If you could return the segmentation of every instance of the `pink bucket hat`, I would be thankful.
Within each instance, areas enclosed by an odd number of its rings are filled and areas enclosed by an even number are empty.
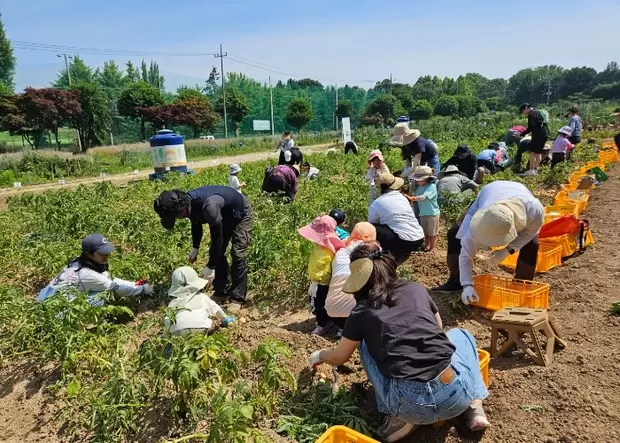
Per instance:
[[[336,233],[336,229],[337,223],[333,218],[327,215],[316,217],[310,224],[303,227],[298,230],[299,234],[306,239],[314,243],[329,249],[334,253],[345,246]]]
[[[370,163],[374,158],[378,158],[382,161],[384,161],[384,159],[383,155],[381,151],[377,149],[378,150],[375,150],[371,151],[368,161]]]

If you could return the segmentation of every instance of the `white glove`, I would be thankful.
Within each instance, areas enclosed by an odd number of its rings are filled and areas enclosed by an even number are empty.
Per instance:
[[[209,283],[210,284],[213,280],[215,276],[215,272],[214,270],[207,267],[205,267],[202,272],[202,278],[206,279]]]
[[[318,288],[318,283],[316,282],[311,282],[311,283],[308,289],[308,296],[311,298],[315,298]]]
[[[196,261],[198,256],[199,250],[195,248],[193,248],[188,255],[188,261],[191,265],[192,264]]]
[[[323,363],[320,358],[320,354],[323,350],[313,352],[310,356],[310,368],[313,369]]]
[[[466,305],[469,305],[470,303],[477,302],[479,299],[478,295],[472,285],[469,285],[464,287],[461,298],[462,302]]]
[[[510,253],[505,247],[504,249],[493,251],[490,255],[488,259],[489,264],[496,266],[503,262],[510,254]]]
[[[154,291],[154,287],[148,284],[143,284],[142,287],[142,294],[147,295],[152,295]]]

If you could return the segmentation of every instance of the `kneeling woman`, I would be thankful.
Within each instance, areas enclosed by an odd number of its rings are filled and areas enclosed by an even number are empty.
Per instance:
[[[297,165],[279,165],[274,167],[269,167],[265,170],[262,190],[267,193],[282,193],[292,201],[295,199],[298,187],[298,178],[300,174],[300,167]]]
[[[341,341],[335,349],[316,351],[310,357],[310,366],[326,363],[336,366],[346,363],[359,345],[362,364],[374,388],[379,411],[388,416],[377,431],[386,442],[395,442],[410,434],[415,427],[453,418],[464,414],[471,430],[484,430],[490,426],[482,407],[482,401],[488,394],[480,372],[475,339],[468,331],[454,328],[445,334],[437,308],[425,288],[418,283],[397,280],[395,260],[376,244],[366,243],[359,246],[351,255],[351,274],[344,286],[344,291],[355,294],[356,305],[346,323]]]

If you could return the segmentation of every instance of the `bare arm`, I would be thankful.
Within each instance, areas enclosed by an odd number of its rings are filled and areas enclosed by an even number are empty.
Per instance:
[[[324,350],[319,353],[320,361],[335,366],[340,366],[347,362],[351,357],[360,342],[355,342],[342,336],[336,348],[331,350]]]

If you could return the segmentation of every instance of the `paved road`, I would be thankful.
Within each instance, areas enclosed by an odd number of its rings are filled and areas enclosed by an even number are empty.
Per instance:
[[[4,202],[9,197],[26,193],[38,193],[50,190],[59,189],[72,189],[85,184],[91,184],[108,181],[118,184],[124,184],[132,181],[148,179],[149,174],[153,173],[152,169],[147,170],[142,170],[135,173],[126,173],[110,175],[103,177],[92,177],[76,179],[68,179],[64,185],[56,183],[48,183],[37,185],[32,185],[21,188],[6,188],[0,189],[0,202]],[[278,158],[279,152],[262,152],[249,153],[235,156],[217,157],[193,162],[190,169],[199,170],[214,167],[224,164],[226,165],[234,163],[240,164],[272,158]],[[314,145],[300,148],[304,154],[310,151],[315,152],[322,152],[335,145],[332,143],[326,144]]]

